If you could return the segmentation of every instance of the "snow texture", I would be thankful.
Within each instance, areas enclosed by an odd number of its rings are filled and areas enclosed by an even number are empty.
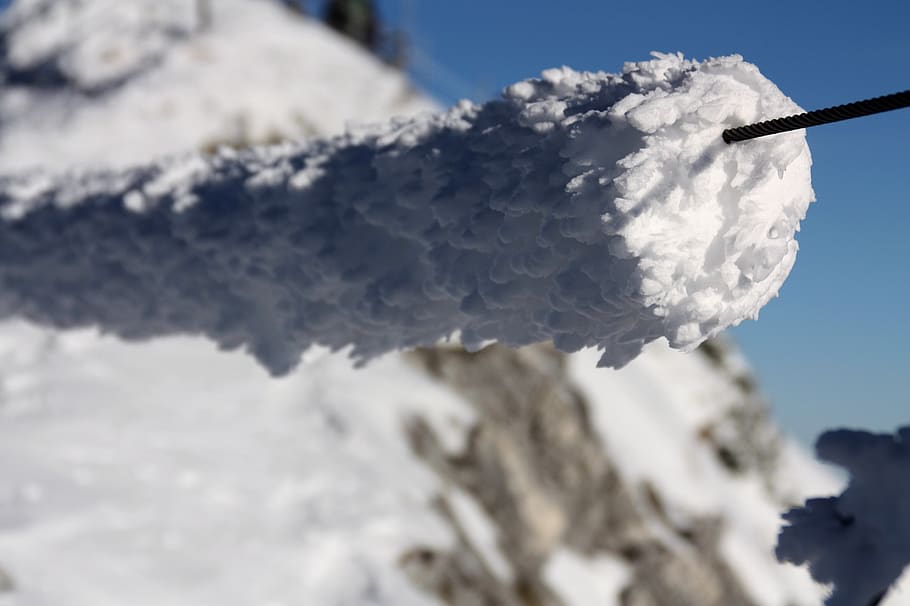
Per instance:
[[[479,106],[464,102],[447,112],[363,129],[340,137],[210,157],[195,155],[120,172],[0,177],[0,318],[15,315],[61,328],[93,324],[130,339],[177,333],[206,334],[224,348],[247,347],[274,375],[288,372],[310,345],[353,346],[352,355],[362,361],[392,349],[430,344],[457,333],[469,349],[493,339],[514,346],[549,340],[566,352],[593,345],[603,350],[600,365],[621,366],[636,356],[646,343],[664,336],[674,348],[690,349],[726,327],[752,316],[778,292],[796,257],[795,233],[812,198],[809,152],[802,131],[729,146],[719,139],[723,128],[799,111],[758,69],[736,56],[697,62],[674,55],[655,55],[654,60],[626,65],[622,74],[580,73],[563,67],[509,87],[501,99]]]
[[[816,447],[819,458],[842,467],[850,473],[850,482],[842,494],[836,497],[808,499],[803,507],[794,508],[783,516],[789,524],[781,531],[776,554],[781,561],[808,565],[812,575],[819,582],[833,585],[833,592],[826,602],[826,606],[873,606],[879,603],[910,562],[910,425],[897,430],[895,435],[843,429],[828,431],[819,438]]]

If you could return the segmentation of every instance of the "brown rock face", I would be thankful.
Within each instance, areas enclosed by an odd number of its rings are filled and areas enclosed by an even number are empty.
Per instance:
[[[11,577],[0,567],[0,594],[6,593],[12,591],[14,588],[14,584]]]
[[[563,606],[565,602],[542,574],[548,559],[558,550],[567,550],[586,558],[605,554],[624,561],[630,574],[620,599],[623,606],[751,606],[753,602],[719,553],[718,542],[724,527],[719,519],[695,518],[682,527],[667,518],[657,489],[649,485],[629,485],[611,460],[589,420],[589,404],[566,375],[565,356],[544,345],[515,350],[495,345],[473,354],[457,349],[426,349],[410,354],[414,362],[465,398],[476,409],[477,421],[462,452],[447,452],[429,424],[419,417],[411,419],[406,430],[414,452],[447,483],[470,497],[494,524],[499,550],[511,569],[510,579],[496,573],[453,514],[449,495],[440,495],[435,505],[458,539],[450,552],[419,547],[403,555],[402,566],[416,585],[452,606]],[[740,464],[741,456],[732,451],[726,456]]]

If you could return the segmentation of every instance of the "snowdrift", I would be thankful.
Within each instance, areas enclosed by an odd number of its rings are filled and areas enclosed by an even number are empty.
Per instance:
[[[129,339],[176,333],[205,334],[225,348],[244,346],[275,375],[289,371],[309,346],[352,347],[354,357],[363,361],[388,350],[430,344],[457,333],[469,349],[493,339],[514,346],[549,340],[566,352],[593,345],[603,350],[600,365],[621,366],[636,356],[647,342],[664,336],[674,348],[689,349],[728,326],[753,315],[776,294],[796,258],[795,232],[812,198],[809,152],[801,131],[727,147],[719,138],[723,128],[800,110],[754,67],[736,56],[697,62],[674,55],[658,55],[651,61],[626,65],[622,74],[580,73],[564,68],[507,88],[503,98],[478,107],[465,102],[445,113],[400,120],[329,139],[208,157],[196,155],[120,172],[0,177],[0,281],[0,317],[17,315],[59,328],[94,324]]]

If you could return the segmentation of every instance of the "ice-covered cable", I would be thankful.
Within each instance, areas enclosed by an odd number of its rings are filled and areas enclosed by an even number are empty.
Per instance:
[[[804,506],[790,510],[783,518],[788,522],[779,536],[777,555],[781,561],[808,565],[813,577],[821,583],[833,584],[833,592],[826,602],[826,606],[873,606],[879,603],[890,587],[910,563],[910,426],[898,430],[895,435],[877,434],[855,430],[836,430],[827,432],[819,438],[816,448],[821,459],[842,467],[850,473],[850,481],[845,491],[837,497],[809,499]]]
[[[724,145],[719,134],[727,127],[800,110],[754,67],[737,56],[694,62],[679,55],[656,55],[652,61],[627,64],[621,74],[579,73],[563,67],[509,87],[502,98],[479,106],[464,102],[450,111],[358,130],[342,137],[244,152],[179,158],[122,173],[0,176],[0,317],[16,315],[61,328],[94,324],[129,339],[180,333],[205,334],[226,348],[245,346],[274,374],[288,372],[310,344],[352,348],[360,361],[391,349],[430,344],[455,333],[470,348],[490,339],[516,346],[550,339],[565,352],[592,345],[603,349],[602,364],[619,366],[636,356],[644,344],[661,336],[684,350],[757,312],[777,292],[796,258],[795,232],[811,200],[810,157],[802,132],[732,146]]]

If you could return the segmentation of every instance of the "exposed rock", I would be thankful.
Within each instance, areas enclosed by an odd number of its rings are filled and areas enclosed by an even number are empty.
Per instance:
[[[472,403],[479,417],[462,452],[447,453],[427,421],[412,418],[407,429],[412,449],[441,477],[474,499],[496,528],[498,549],[514,573],[510,579],[495,575],[451,514],[444,495],[437,505],[460,539],[451,552],[418,548],[402,557],[406,571],[418,585],[452,606],[485,605],[562,606],[564,602],[543,579],[542,568],[559,548],[585,556],[607,554],[624,559],[630,570],[629,580],[620,598],[625,606],[749,606],[753,603],[719,552],[718,542],[724,528],[720,519],[694,518],[682,527],[665,515],[659,493],[650,485],[631,485],[624,481],[589,421],[589,404],[565,375],[565,356],[544,345],[515,350],[495,345],[473,354],[457,349],[424,349],[411,354],[412,359]],[[742,465],[755,465],[753,458],[742,456]]]
[[[757,387],[757,380],[737,349],[727,338],[719,337],[706,341],[696,351],[710,360],[719,373],[729,378],[739,391],[739,400],[729,403],[726,415],[701,430],[700,437],[711,444],[720,462],[731,472],[743,474],[751,470],[757,472],[763,479],[768,490],[786,503],[792,500],[788,495],[784,495],[775,482],[781,448],[781,436],[770,416],[765,398]]]
[[[11,577],[0,567],[0,594],[11,592],[15,587]]]

